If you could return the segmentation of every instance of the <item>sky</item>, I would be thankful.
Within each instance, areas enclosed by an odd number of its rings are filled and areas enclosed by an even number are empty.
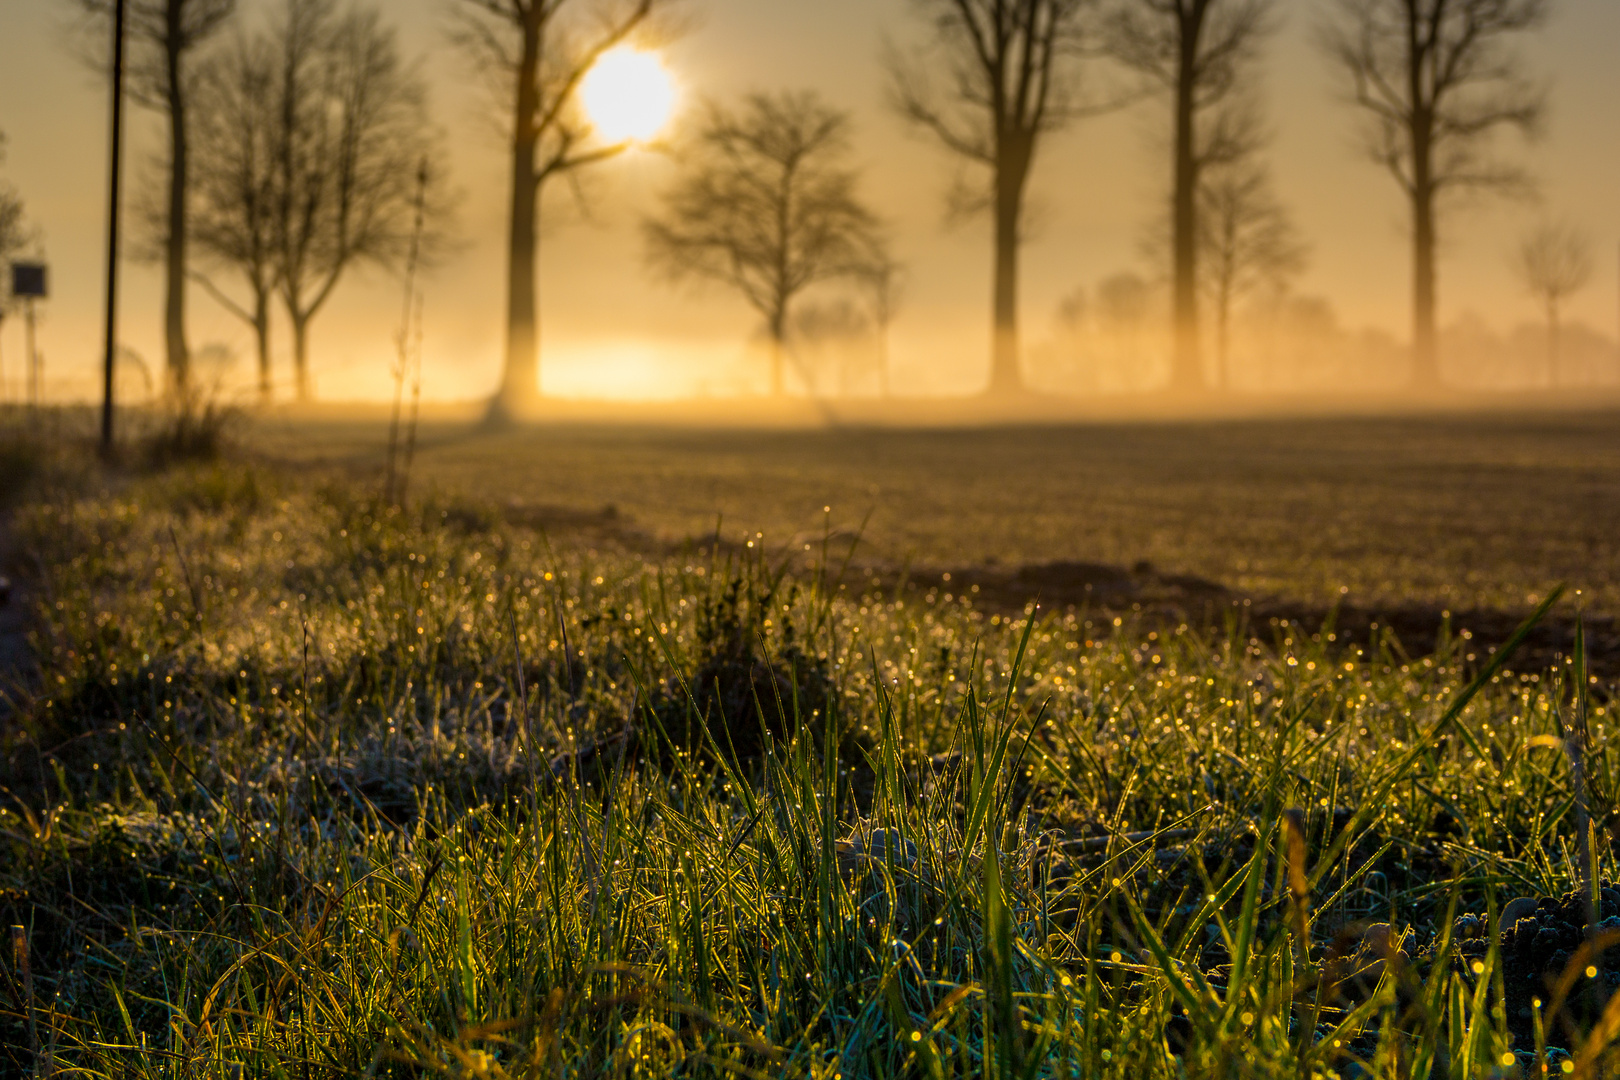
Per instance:
[[[886,38],[905,50],[921,37],[911,0],[688,0],[692,18],[665,55],[688,107],[704,98],[726,101],[751,91],[810,88],[853,114],[865,197],[887,221],[910,282],[892,336],[893,382],[918,392],[945,394],[977,391],[987,374],[990,282],[989,222],[947,223],[943,200],[958,164],[888,111],[881,55]],[[581,210],[561,187],[547,197],[542,245],[542,387],[550,395],[593,398],[669,397],[758,391],[764,368],[749,346],[760,321],[741,301],[717,288],[670,287],[645,269],[639,226],[675,173],[668,157],[638,149],[588,174],[589,205]],[[1597,240],[1598,273],[1567,313],[1613,336],[1620,313],[1620,63],[1620,0],[1559,0],[1553,22],[1521,45],[1532,69],[1551,89],[1546,135],[1520,152],[1541,182],[1536,203],[1486,202],[1454,211],[1445,224],[1441,285],[1442,322],[1473,312],[1502,331],[1539,315],[1508,264],[1519,235],[1545,216],[1575,221]],[[0,178],[18,188],[41,232],[54,295],[41,309],[39,341],[52,397],[89,395],[99,362],[104,261],[107,103],[105,88],[70,52],[63,0],[0,0],[0,130],[8,136]],[[1264,75],[1277,189],[1311,246],[1311,264],[1297,291],[1330,298],[1344,323],[1406,335],[1409,260],[1402,203],[1392,179],[1362,158],[1338,77],[1311,43],[1326,0],[1279,0],[1284,25],[1268,47]],[[502,335],[507,170],[496,104],[444,36],[448,0],[375,0],[429,76],[436,120],[447,132],[463,244],[425,283],[424,395],[439,399],[481,398],[496,386]],[[1122,270],[1151,273],[1140,240],[1166,186],[1161,146],[1168,104],[1157,98],[1057,134],[1043,148],[1032,183],[1036,226],[1024,252],[1022,311],[1026,345],[1050,336],[1062,297]],[[329,401],[386,397],[401,284],[377,270],[349,278],[314,326],[315,390]],[[157,267],[125,263],[120,338],[157,370],[161,360],[161,288]],[[250,366],[252,336],[199,290],[191,290],[192,349],[218,345]],[[156,116],[137,112],[126,175],[135,184],[163,140]],[[23,328],[15,318],[0,328],[0,375],[15,395]],[[291,386],[285,333],[275,343],[279,384]],[[244,26],[262,19],[269,0],[242,0]]]

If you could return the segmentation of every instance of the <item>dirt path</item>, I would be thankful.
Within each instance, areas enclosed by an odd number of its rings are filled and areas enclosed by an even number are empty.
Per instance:
[[[31,661],[27,637],[27,604],[22,583],[15,572],[17,552],[14,545],[9,514],[0,511],[0,720],[9,712],[9,689],[26,671]]]

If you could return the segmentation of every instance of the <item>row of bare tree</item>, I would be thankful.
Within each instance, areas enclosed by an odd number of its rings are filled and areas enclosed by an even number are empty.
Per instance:
[[[1587,325],[1564,326],[1563,305],[1590,280],[1594,266],[1588,235],[1566,223],[1544,222],[1529,229],[1516,247],[1505,253],[1510,271],[1543,308],[1541,330],[1527,323],[1501,334],[1478,315],[1465,310],[1439,332],[1443,376],[1453,381],[1489,388],[1613,384],[1620,375],[1613,339]],[[1274,287],[1253,289],[1243,305],[1230,311],[1219,305],[1220,274],[1210,272],[1204,297],[1216,306],[1217,328],[1205,343],[1216,345],[1218,388],[1297,390],[1328,387],[1388,390],[1410,379],[1409,351],[1383,330],[1344,328],[1328,299]],[[1046,388],[1108,393],[1149,391],[1160,387],[1168,377],[1174,342],[1161,312],[1168,308],[1169,280],[1125,271],[1070,291],[1057,307],[1048,338],[1030,349],[1027,364],[1033,381]]]
[[[128,0],[137,54],[132,94],[168,121],[161,194],[147,206],[153,253],[164,264],[167,367],[172,390],[188,388],[185,287],[194,280],[254,328],[262,388],[270,389],[270,306],[278,297],[292,329],[299,396],[309,395],[309,327],[349,268],[363,261],[397,263],[408,243],[417,193],[429,191],[429,247],[444,242],[448,197],[442,145],[428,117],[422,79],[376,11],[337,0],[280,0],[268,25],[202,51],[236,16],[237,0]],[[1046,139],[1081,119],[1144,98],[1170,104],[1169,205],[1160,242],[1170,265],[1174,338],[1172,384],[1187,391],[1225,380],[1227,323],[1243,293],[1299,272],[1306,252],[1272,190],[1264,157],[1269,135],[1257,91],[1257,68],[1279,15],[1277,0],[912,0],[930,35],[920,51],[889,50],[894,106],[972,169],[952,197],[956,211],[987,211],[994,224],[992,394],[1020,392],[1019,259],[1030,179]],[[1319,41],[1364,119],[1367,152],[1399,182],[1412,210],[1414,382],[1437,384],[1435,254],[1446,200],[1465,190],[1523,191],[1530,180],[1496,154],[1500,134],[1535,131],[1544,105],[1510,43],[1543,22],[1553,0],[1322,0]],[[898,272],[877,219],[858,197],[845,116],[809,94],[757,94],[735,109],[709,106],[682,154],[683,174],[645,230],[650,259],[672,275],[714,278],[736,289],[765,319],[774,347],[772,389],[784,388],[785,341],[795,299],[817,282],[846,277],[870,287],[875,310],[892,311]],[[596,139],[575,98],[582,80],[603,53],[640,35],[669,31],[685,0],[442,0],[457,17],[452,37],[487,78],[507,117],[511,156],[505,363],[492,415],[520,413],[539,392],[537,252],[542,189],[628,148]],[[1204,356],[1206,308],[1214,306],[1214,365]],[[112,0],[70,0],[104,19]]]
[[[394,32],[374,9],[342,5],[336,0],[282,0],[265,25],[203,50],[236,17],[236,0],[128,0],[128,22],[134,60],[127,85],[133,100],[165,118],[168,137],[158,176],[146,186],[140,208],[145,242],[136,250],[163,265],[165,284],[165,356],[169,392],[183,399],[192,391],[192,356],[186,333],[186,286],[193,281],[254,330],[260,390],[268,398],[272,385],[270,341],[272,303],[279,299],[292,332],[295,381],[300,399],[310,397],[310,327],[348,271],[364,260],[393,266],[409,247],[415,195],[426,184],[437,212],[445,206],[443,150],[429,119],[424,79],[402,56]],[[110,16],[111,0],[74,0],[101,24]]]
[[[1017,249],[1024,226],[1024,193],[1041,139],[1063,125],[1120,102],[1086,90],[1089,70],[1100,57],[1120,62],[1142,80],[1125,99],[1151,94],[1170,103],[1171,149],[1168,236],[1174,339],[1171,384],[1186,391],[1207,385],[1200,291],[1213,279],[1218,322],[1216,378],[1223,378],[1226,330],[1234,294],[1256,278],[1295,273],[1305,253],[1271,193],[1261,153],[1267,139],[1255,96],[1255,67],[1278,18],[1276,0],[916,0],[935,28],[939,62],[895,63],[901,108],[953,152],[990,170],[990,184],[968,192],[993,210],[995,235],[995,338],[991,391],[1018,390]],[[1325,0],[1317,39],[1364,119],[1365,150],[1400,184],[1410,206],[1413,259],[1413,381],[1427,388],[1440,382],[1436,342],[1436,255],[1442,212],[1451,198],[1466,191],[1523,192],[1530,179],[1495,153],[1499,135],[1508,130],[1534,134],[1544,111],[1544,98],[1510,47],[1513,37],[1544,23],[1552,0]],[[923,75],[943,71],[936,88]]]

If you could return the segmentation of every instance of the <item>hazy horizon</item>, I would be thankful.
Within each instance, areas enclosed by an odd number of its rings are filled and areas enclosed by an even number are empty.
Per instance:
[[[885,103],[880,50],[885,34],[903,46],[920,32],[904,0],[692,0],[695,23],[665,54],[687,100],[731,99],[752,89],[813,88],[854,115],[867,199],[891,224],[896,254],[909,268],[910,284],[893,332],[893,381],[902,391],[924,395],[974,392],[986,377],[990,310],[988,221],[945,227],[942,196],[957,165],[935,146],[909,133]],[[583,220],[563,185],[548,192],[541,291],[542,389],[558,397],[616,398],[726,395],[763,387],[762,367],[748,353],[759,319],[721,289],[669,288],[644,269],[637,223],[673,174],[667,158],[637,150],[589,174],[590,220]],[[1571,220],[1592,233],[1599,271],[1566,314],[1612,342],[1617,322],[1620,148],[1620,69],[1609,55],[1620,36],[1620,5],[1607,0],[1563,0],[1549,28],[1521,40],[1533,72],[1552,86],[1546,136],[1521,154],[1542,184],[1540,204],[1489,201],[1451,213],[1442,240],[1441,323],[1474,320],[1499,337],[1540,321],[1540,309],[1513,276],[1507,255],[1524,228],[1545,216]],[[103,85],[68,52],[63,3],[7,0],[0,22],[0,129],[8,137],[0,177],[16,185],[43,234],[54,296],[42,309],[40,341],[53,397],[86,394],[99,364],[103,273],[106,96]],[[1407,339],[1409,268],[1402,201],[1393,182],[1359,153],[1354,136],[1357,119],[1309,38],[1324,5],[1283,0],[1284,27],[1268,47],[1264,96],[1276,137],[1270,153],[1279,193],[1313,251],[1295,293],[1329,300],[1342,326]],[[378,6],[400,29],[407,54],[422,57],[431,81],[434,117],[449,132],[453,183],[463,194],[457,226],[465,245],[426,281],[424,395],[462,401],[488,395],[498,380],[503,316],[508,169],[496,108],[443,37],[443,0],[396,0]],[[1048,142],[1032,182],[1037,227],[1023,254],[1025,366],[1054,340],[1061,299],[1122,270],[1152,276],[1140,242],[1169,171],[1156,149],[1168,105],[1158,98],[1121,113],[1080,123]],[[367,270],[348,279],[313,328],[315,385],[322,400],[365,400],[386,397],[400,286],[386,274]],[[120,337],[156,372],[162,365],[159,268],[125,261]],[[189,302],[190,341],[196,352],[218,343],[239,356],[239,376],[252,365],[249,330],[194,287]],[[125,172],[132,189],[142,184],[163,138],[155,116],[137,109]],[[6,379],[15,397],[23,327],[14,318],[0,329]],[[290,387],[287,334],[278,325],[274,346],[280,395]],[[238,22],[255,26],[266,4],[245,0]]]

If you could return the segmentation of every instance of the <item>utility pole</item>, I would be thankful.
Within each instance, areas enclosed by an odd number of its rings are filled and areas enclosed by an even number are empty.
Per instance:
[[[106,289],[104,377],[101,435],[101,451],[104,457],[111,458],[114,439],[114,385],[117,339],[117,299],[122,136],[125,27],[127,0],[116,0],[113,22],[113,57],[111,77],[111,108],[108,246]]]
[[[34,297],[28,296],[25,305],[26,351],[28,401],[31,408],[37,411],[41,404],[42,383],[40,362],[36,342],[36,310]]]

